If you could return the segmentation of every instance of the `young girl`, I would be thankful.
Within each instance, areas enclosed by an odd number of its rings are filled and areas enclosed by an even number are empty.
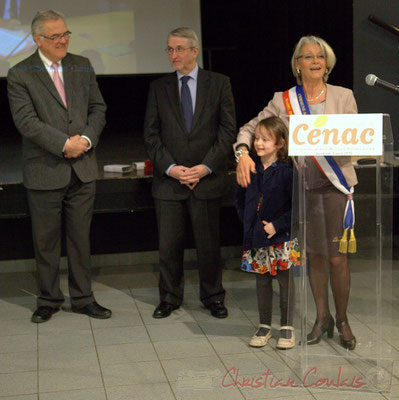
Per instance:
[[[257,155],[256,160],[256,174],[251,174],[251,184],[245,189],[238,187],[236,195],[236,207],[244,228],[244,250],[241,269],[248,272],[256,273],[256,282],[260,324],[258,329],[248,344],[254,347],[264,347],[271,337],[272,299],[273,293],[272,282],[273,278],[277,278],[280,288],[280,308],[281,312],[280,327],[280,336],[276,347],[283,349],[294,348],[295,342],[293,323],[293,312],[295,297],[294,281],[290,272],[290,267],[299,263],[298,239],[291,239],[291,214],[293,170],[289,161],[287,147],[288,131],[282,120],[277,117],[270,117],[259,122],[256,128],[254,146]]]

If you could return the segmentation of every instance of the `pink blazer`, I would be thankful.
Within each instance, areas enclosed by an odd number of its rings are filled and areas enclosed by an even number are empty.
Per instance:
[[[257,116],[241,127],[237,136],[236,142],[233,146],[235,151],[237,145],[242,144],[246,144],[249,148],[251,147],[256,126],[260,120],[273,116],[277,116],[281,118],[288,127],[288,116],[283,101],[282,92],[276,92],[271,100],[268,104]],[[327,89],[325,109],[325,114],[346,114],[357,113],[357,105],[352,90],[338,86],[327,84]],[[353,186],[357,184],[357,178],[350,156],[335,157],[335,158],[343,173],[347,181],[349,186]]]

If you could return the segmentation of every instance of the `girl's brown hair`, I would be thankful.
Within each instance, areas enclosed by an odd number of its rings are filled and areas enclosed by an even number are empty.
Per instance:
[[[261,127],[265,128],[268,132],[274,136],[276,146],[280,146],[282,144],[281,148],[277,151],[277,156],[279,160],[284,162],[288,162],[291,160],[288,156],[288,130],[286,126],[282,120],[279,117],[273,116],[262,120],[257,123],[256,129]]]

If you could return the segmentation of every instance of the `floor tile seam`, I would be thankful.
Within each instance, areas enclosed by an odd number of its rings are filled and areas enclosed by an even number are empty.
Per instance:
[[[246,398],[243,393],[237,389],[235,388],[231,389],[234,390],[234,391],[239,393],[242,397],[242,400],[247,400],[247,396]],[[175,397],[175,392],[172,387],[172,392]],[[174,385],[175,384],[179,381],[173,381]],[[176,393],[178,388],[176,384]],[[252,399],[255,400],[257,399]]]
[[[1,338],[12,337],[18,337],[27,336],[31,337],[32,335],[32,333],[16,333],[14,334],[4,335],[0,335],[0,340]],[[4,321],[0,321],[0,325],[2,322]],[[37,332],[34,332],[38,334],[38,330]],[[34,328],[33,329],[34,331]]]
[[[106,348],[114,346],[126,345],[137,344],[150,343],[150,340],[146,341],[142,341],[136,342],[138,341],[133,342],[123,343],[118,343],[102,344],[98,344],[95,346],[99,348],[108,347]]]
[[[279,357],[281,361],[283,361],[286,366],[286,370],[287,369],[296,376],[299,380],[301,379],[299,375],[283,360],[281,355],[276,351],[273,350],[274,353]],[[272,370],[271,372],[270,369],[258,356],[258,354],[262,354],[253,350],[250,354],[254,354],[256,358],[260,361],[262,365],[266,367],[272,374],[274,374]],[[311,393],[307,388],[302,388],[305,389],[309,393],[307,394],[311,394]],[[247,353],[242,353],[245,354],[249,354]],[[282,372],[280,371],[275,371],[278,372]],[[265,371],[261,371],[259,372],[263,372]],[[232,376],[231,374],[230,372],[230,376]],[[240,386],[238,389],[240,390]]]
[[[284,363],[287,369],[288,369],[292,372],[294,372],[290,366],[285,360],[284,357],[285,359],[287,355],[285,354],[279,354],[282,353],[285,351],[290,351],[288,350],[277,350],[273,349],[273,354],[277,356],[280,359],[274,361],[280,361]],[[263,354],[267,354],[263,352],[262,353],[258,352],[254,352],[255,357],[267,368],[269,367],[267,366],[258,355]]]
[[[94,346],[97,361],[100,373],[101,381],[103,386],[101,387],[103,388],[106,400],[108,400],[108,396],[107,394],[105,382],[102,368],[99,355],[98,352],[96,340],[93,329],[92,321],[90,318],[89,320]]]
[[[224,362],[223,360],[210,339],[201,326],[197,319],[193,316],[194,319],[197,323],[201,330],[205,336],[209,344],[212,348],[216,354],[219,360],[227,371],[228,371],[227,367]],[[247,316],[248,321],[253,325],[253,324],[249,318]],[[245,313],[240,309],[242,308],[238,307],[244,314],[245,316]],[[228,292],[227,290],[228,295],[231,297],[232,297]],[[240,354],[248,354],[246,353],[237,353]],[[241,391],[240,393],[242,394]]]
[[[37,349],[33,349],[35,350],[28,350],[16,351],[4,352],[0,352],[0,356],[2,354],[12,354],[29,353],[36,353],[37,355]]]
[[[145,338],[145,340],[144,340],[126,341],[128,342],[124,341],[115,343],[109,343],[105,344],[101,343],[96,344],[96,346],[100,346],[117,345],[124,345],[140,343],[150,343],[150,338]]]
[[[101,327],[95,326],[92,325],[92,329],[93,331],[97,331],[104,330],[105,331],[117,328],[130,328],[136,326],[144,326],[144,321],[143,323],[142,317],[140,314],[139,316],[142,323],[141,325],[133,325],[115,326],[105,326]],[[98,321],[100,321],[99,319]]]
[[[198,356],[192,357],[194,356],[189,357],[185,357],[169,359],[160,359],[160,361],[161,363],[173,361],[177,361],[182,360],[182,361],[195,358],[196,359],[204,359],[216,356],[218,356],[219,355],[216,353],[213,355]],[[220,361],[220,358],[218,357],[216,358],[219,358]]]
[[[178,342],[195,341],[200,342],[205,340],[206,342],[207,340],[208,339],[204,336],[205,337],[190,337],[179,339],[166,340],[162,340],[152,341],[155,343],[158,345],[160,344],[158,343],[164,343],[166,344],[172,342]]]
[[[219,354],[214,346],[203,328],[200,324],[201,321],[198,321],[193,315],[194,320],[198,323],[197,324],[205,337],[209,344],[212,348],[217,356],[220,362],[224,365],[224,364]],[[226,370],[227,372],[227,369]]]
[[[140,326],[144,326],[140,324],[135,324],[133,323],[129,324],[128,323],[121,325],[117,325],[101,327],[95,327],[94,325],[93,330],[95,331],[111,329],[120,328],[130,328]]]
[[[239,306],[240,304],[238,300],[236,300],[236,298],[230,293],[228,289],[226,289],[226,293],[230,300],[234,302],[237,306],[239,308],[240,308]]]
[[[345,358],[345,362],[348,364],[344,366],[355,368],[353,369],[360,373],[359,374],[360,376],[365,377],[364,374],[360,368],[360,367],[355,366],[357,365],[354,361],[354,363],[349,362],[347,358]],[[313,390],[310,386],[308,389],[308,391],[313,391],[311,392],[319,393],[318,390],[322,391],[324,389],[322,388],[313,388]],[[375,393],[382,394],[379,392],[374,392],[371,390],[365,392],[368,393]],[[299,375],[294,372],[299,378],[300,379]],[[345,390],[348,392],[350,392],[350,390]],[[335,389],[331,389],[332,392]],[[317,391],[315,392],[315,389]],[[361,358],[363,357],[358,357]],[[324,390],[326,390],[325,388]],[[327,390],[329,390],[328,388]]]
[[[47,395],[50,394],[54,393],[55,394],[72,392],[76,392],[80,391],[82,392],[86,390],[90,390],[101,389],[101,387],[93,387],[89,388],[83,388],[66,390],[58,391],[59,390],[55,391],[53,390],[44,392],[32,393],[26,394],[26,396],[30,395],[34,395],[38,396],[38,400],[40,400],[40,395],[43,394]],[[0,395],[0,400],[1,400],[3,396]],[[9,398],[6,395],[7,399]]]
[[[199,325],[201,330],[202,330],[210,345],[216,353],[217,357],[222,364],[225,369],[226,373],[222,376],[226,376],[227,373],[228,375],[228,371],[229,371],[225,363],[221,357],[221,356],[213,345],[208,336],[204,331],[200,325]],[[243,399],[246,399],[245,395],[242,392],[238,387],[238,390],[241,395]]]
[[[34,392],[30,393],[25,393],[21,395],[16,395],[6,396],[0,395],[0,400],[3,399],[7,399],[7,400],[11,398],[11,399],[20,397],[21,396],[36,396],[37,400],[40,400],[38,396],[39,396],[38,392]]]
[[[340,389],[320,388],[314,388],[312,389],[312,394],[315,395],[319,394],[328,393],[334,394],[335,391],[340,391],[339,395],[342,392],[350,393],[354,390],[352,389]],[[363,395],[366,395],[373,394],[373,400],[377,397],[382,400],[385,398],[381,392],[365,391],[364,389],[363,391],[359,390],[353,393],[359,393]],[[367,399],[369,398],[368,396]]]
[[[154,385],[155,384],[168,384],[168,382],[148,382],[144,383],[126,384],[117,385],[107,386],[107,388],[112,388],[129,387],[137,387],[146,386],[150,387]],[[1,400],[1,396],[0,398]],[[173,394],[173,391],[172,392]]]
[[[37,323],[36,330],[36,358],[37,356],[36,365],[37,370],[36,373],[36,377],[37,383],[36,381],[37,392],[37,396],[39,400],[40,398],[40,394],[39,396],[40,390],[39,372],[40,364],[40,359],[39,354],[40,356],[39,349],[39,326]]]
[[[297,396],[297,394],[294,394],[294,390],[298,389],[295,387],[293,388],[286,387],[288,388],[266,388],[266,390],[283,390],[287,391],[292,390],[293,395],[285,393],[280,396],[277,396],[273,395],[273,399],[292,397]],[[299,386],[298,388],[304,390],[305,388],[307,393],[303,393],[300,395],[311,395],[311,396],[316,399],[318,398],[314,397],[314,394],[309,391],[309,389],[302,387],[304,386]],[[245,387],[241,387],[240,385],[237,385],[238,390],[241,392],[246,391]],[[251,400],[256,400],[256,398],[251,398]],[[296,374],[295,375],[298,377]]]
[[[290,371],[299,381],[300,383],[301,379],[301,378],[289,364],[283,359],[283,355],[278,352],[279,351],[274,351],[275,354],[279,357],[281,361],[283,361],[286,366],[286,370]],[[302,389],[306,389],[307,393],[313,396],[309,389],[301,386]],[[255,352],[255,355],[258,359],[264,365],[268,368],[266,364],[260,359],[259,358]],[[278,372],[282,372],[280,371],[275,371]],[[288,351],[290,350],[285,350]]]
[[[86,368],[93,367],[94,365],[94,359],[92,363],[88,362],[86,363],[84,362],[80,364],[71,363],[66,367],[67,366],[59,367],[54,367],[40,368],[39,373],[45,373],[55,371],[70,371],[74,372],[79,368]],[[95,367],[99,366],[96,363]]]
[[[61,390],[53,391],[55,390],[47,391],[42,391],[38,392],[39,398],[40,400],[40,396],[54,393],[65,393],[73,391],[80,391],[98,389],[103,389],[104,391],[104,387],[102,386],[93,386],[91,387],[82,388],[67,390]],[[108,400],[108,398],[105,399]],[[1,400],[1,396],[0,399]]]
[[[35,369],[18,370],[11,372],[0,372],[0,376],[9,375],[13,375],[21,373],[30,373],[37,372],[36,366]]]
[[[94,348],[94,343],[90,343],[92,344],[83,344],[85,345],[77,344],[61,344],[63,345],[58,344],[50,345],[52,346],[47,346],[47,349],[43,350],[43,352],[60,352],[69,350],[70,351],[79,351],[92,347]],[[40,352],[40,347],[39,350]]]
[[[245,316],[251,323],[254,328],[255,328],[256,330],[257,326],[254,322],[253,323],[250,316],[248,316],[246,312],[240,308],[241,311]]]
[[[157,358],[158,359],[149,360],[145,360],[126,362],[121,362],[109,364],[103,364],[106,368],[125,365],[125,366],[139,364],[152,363],[164,361],[170,361],[168,360],[161,360]]]
[[[144,327],[147,333],[149,340],[156,355],[157,359],[158,362],[161,368],[167,383],[168,383],[170,389],[175,399],[176,400],[177,400],[176,396],[175,395],[170,382],[167,375],[158,353],[150,334],[146,324],[145,323],[142,313],[138,306],[137,305],[136,300],[133,296],[135,303],[136,307],[138,311]],[[129,286],[129,292],[133,295],[132,289]]]
[[[132,307],[132,306],[136,307],[136,308],[132,309],[131,312],[136,312],[137,314],[137,307],[136,306],[133,300],[128,303],[122,302],[121,303],[107,302],[106,299],[104,302],[107,304],[107,308],[111,308],[110,309],[114,308],[118,308],[118,306],[128,306]]]
[[[61,327],[56,329],[54,327],[52,328],[48,328],[42,327],[43,331],[38,330],[38,335],[43,334],[49,333],[52,334],[57,333],[57,334],[61,333],[65,333],[66,335],[70,336],[71,333],[80,332],[91,332],[92,330],[91,324],[90,327],[86,328],[80,329],[77,327],[65,329]]]
[[[159,319],[157,320],[151,317],[152,319],[153,320],[149,320],[144,324],[147,326],[152,326],[150,327],[159,326],[171,325],[179,323],[184,324],[196,322],[195,320],[191,320],[189,319],[183,320],[177,319],[173,320],[173,323],[165,323],[165,321]]]
[[[28,352],[30,351],[24,350],[22,351],[14,352],[16,351],[8,352],[0,352],[0,357],[1,359],[1,355],[4,354],[14,354]],[[36,343],[37,349],[38,347]],[[33,350],[31,351],[35,351],[37,350]]]
[[[0,296],[0,303],[3,302],[8,304],[17,305],[33,305],[33,307],[36,303],[36,296],[30,295],[28,296],[10,296],[6,297]],[[27,299],[20,302],[19,298],[20,299],[23,299],[21,298],[25,298]],[[2,277],[1,273],[0,272],[0,277]],[[6,277],[5,280],[7,279]]]
[[[0,318],[0,322],[3,323],[3,322],[16,321],[26,321],[28,315],[24,316],[18,317],[13,317],[7,318],[9,317],[4,317],[4,316]],[[2,313],[2,310],[0,310],[0,313]],[[29,311],[31,311],[30,309]]]

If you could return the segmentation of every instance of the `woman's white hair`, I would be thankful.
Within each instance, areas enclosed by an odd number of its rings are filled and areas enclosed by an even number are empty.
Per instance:
[[[300,72],[298,73],[296,66],[296,62],[300,54],[302,47],[306,44],[310,43],[319,45],[325,55],[326,59],[326,71],[323,77],[323,82],[326,83],[330,74],[336,63],[336,57],[334,52],[329,44],[323,39],[319,37],[312,35],[307,36],[303,36],[298,42],[295,47],[294,52],[291,59],[291,66],[293,74],[295,77],[298,85],[302,85],[302,78]]]

